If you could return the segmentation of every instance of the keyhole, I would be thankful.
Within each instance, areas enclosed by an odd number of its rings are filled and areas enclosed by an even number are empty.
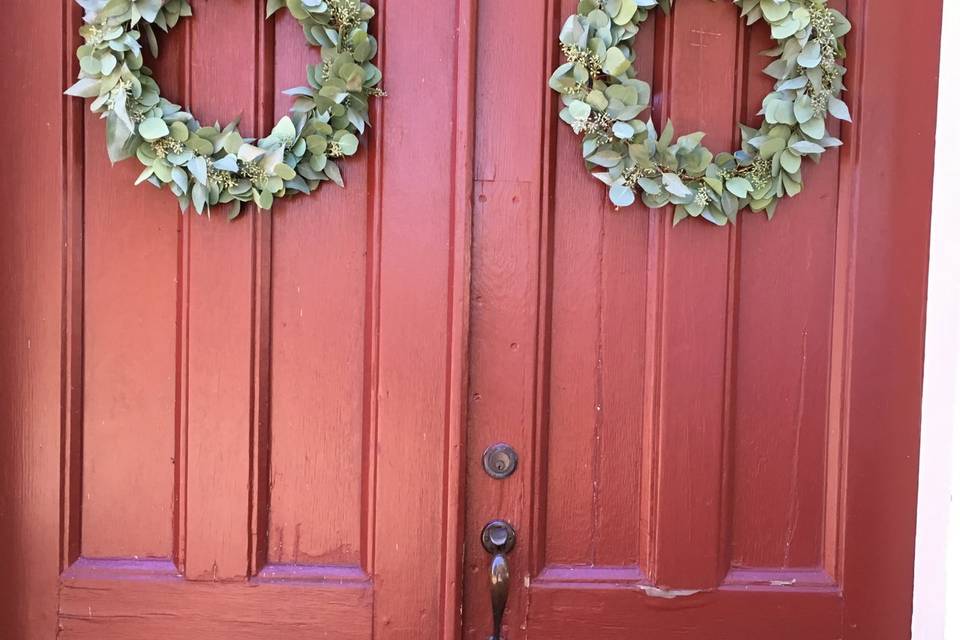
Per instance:
[[[517,455],[513,448],[506,444],[502,443],[498,443],[489,447],[484,453],[483,460],[483,466],[488,475],[496,479],[503,479],[508,477],[513,474],[517,466]]]

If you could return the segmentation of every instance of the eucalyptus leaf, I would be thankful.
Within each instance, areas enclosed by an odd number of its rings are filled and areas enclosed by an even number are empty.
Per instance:
[[[139,126],[139,134],[146,140],[151,141],[158,140],[168,135],[170,132],[169,128],[162,118],[156,117],[145,119]]]
[[[579,0],[575,13],[567,18],[559,35],[564,57],[547,84],[562,97],[560,116],[582,140],[582,154],[593,177],[608,186],[610,200],[618,206],[630,206],[639,197],[650,209],[675,204],[674,223],[689,218],[703,218],[718,226],[736,221],[740,205],[772,215],[780,198],[799,194],[803,160],[810,155],[816,162],[825,150],[843,143],[827,133],[827,117],[849,121],[850,110],[842,100],[845,50],[841,38],[850,31],[850,23],[840,12],[826,6],[826,0],[731,0],[748,24],[766,23],[777,46],[761,53],[776,59],[763,70],[776,80],[775,88],[762,102],[763,123],[757,128],[741,125],[742,149],[715,155],[703,145],[703,133],[681,135],[674,141],[676,133],[669,119],[659,134],[652,120],[636,120],[651,102],[650,86],[637,78],[635,45],[641,26],[656,9],[668,14],[673,0]]]
[[[265,210],[271,208],[275,200],[296,193],[311,193],[327,180],[343,186],[343,177],[333,159],[358,153],[361,138],[370,123],[369,104],[372,97],[384,95],[379,88],[383,75],[372,62],[379,48],[370,25],[375,15],[373,7],[362,0],[266,0],[267,17],[285,8],[300,22],[309,44],[323,48],[324,64],[308,67],[307,85],[286,91],[296,99],[290,114],[282,117],[267,137],[260,140],[245,139],[238,131],[239,118],[226,124],[203,125],[186,109],[164,98],[151,70],[143,62],[143,40],[154,57],[160,52],[156,30],[167,32],[193,13],[190,0],[77,0],[85,10],[78,56],[80,71],[78,81],[66,90],[67,95],[92,99],[91,109],[107,121],[107,151],[114,162],[135,156],[144,167],[136,182],[167,188],[177,197],[182,211],[192,206],[200,214],[220,204],[228,205],[231,220],[243,212],[243,203],[252,201]],[[578,44],[582,34],[572,27]]]

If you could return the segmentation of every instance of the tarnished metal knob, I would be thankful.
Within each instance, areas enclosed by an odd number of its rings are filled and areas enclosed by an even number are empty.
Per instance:
[[[506,557],[513,549],[516,543],[516,532],[512,525],[504,520],[495,520],[488,523],[482,531],[481,539],[484,549],[493,556],[490,569],[490,589],[493,618],[493,632],[489,640],[502,640],[503,619],[508,599],[510,582],[509,568]]]

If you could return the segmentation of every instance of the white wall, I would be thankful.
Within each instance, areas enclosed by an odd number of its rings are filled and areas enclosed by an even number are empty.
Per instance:
[[[920,465],[920,485],[915,583],[913,636],[915,640],[960,640],[960,113],[955,109],[960,100],[960,1],[944,0],[944,13],[932,237]]]

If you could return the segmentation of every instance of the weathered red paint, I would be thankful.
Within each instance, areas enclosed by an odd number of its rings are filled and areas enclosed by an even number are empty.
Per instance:
[[[856,122],[841,132],[848,145],[808,171],[803,195],[782,205],[773,224],[745,213],[737,227],[719,231],[701,223],[671,228],[668,214],[632,210],[615,212],[583,169],[576,138],[557,124],[556,100],[540,91],[556,62],[555,35],[577,0],[479,3],[478,39],[488,51],[509,50],[510,56],[479,56],[468,440],[465,638],[481,640],[490,632],[490,610],[485,600],[488,558],[472,534],[495,516],[517,525],[519,548],[510,556],[515,582],[507,622],[510,638],[742,640],[763,637],[803,640],[908,638],[928,219],[935,104],[939,9],[934,2],[898,12],[890,2],[838,1],[853,21],[848,82]],[[654,117],[662,125],[669,116],[681,131],[705,130],[712,149],[721,150],[738,140],[736,122],[751,121],[770,84],[758,53],[771,45],[762,30],[746,28],[729,2],[679,0],[671,17],[646,25],[638,48],[642,75],[656,86]],[[504,440],[519,449],[521,470],[507,481],[494,484],[475,463],[488,443]],[[896,140],[917,140],[905,155]]]
[[[3,28],[15,55],[0,71],[8,95],[22,94],[2,124],[12,152],[29,160],[32,178],[11,166],[10,227],[4,241],[5,299],[16,309],[4,323],[2,489],[4,585],[0,599],[0,638],[12,640],[67,638],[439,637],[455,635],[459,615],[460,535],[440,546],[441,531],[457,531],[462,500],[456,434],[461,430],[467,310],[468,200],[472,131],[470,84],[459,81],[472,58],[469,3],[440,12],[430,2],[379,3],[380,63],[391,80],[390,103],[378,106],[369,146],[344,169],[349,185],[286,204],[269,216],[250,211],[238,223],[180,215],[168,194],[132,186],[132,165],[108,166],[103,147],[103,124],[61,93],[75,67],[79,7],[71,0],[12,7],[16,29]],[[302,83],[306,61],[315,58],[294,21],[264,22],[265,0],[241,3],[195,3],[196,16],[164,40],[159,75],[167,96],[187,103],[208,121],[244,114],[243,131],[262,134],[290,104],[279,90]],[[420,15],[432,13],[432,40],[422,42]]]
[[[807,188],[769,223],[751,215],[728,231],[688,222],[674,229],[663,212],[614,211],[582,168],[575,138],[557,124],[555,98],[544,85],[556,59],[555,34],[575,0],[380,1],[377,27],[389,98],[378,105],[368,147],[345,168],[350,187],[284,203],[270,217],[251,212],[237,223],[180,216],[167,194],[131,186],[134,168],[105,160],[102,124],[61,93],[74,71],[78,7],[62,0],[59,14],[37,3],[13,3],[0,28],[13,56],[0,69],[3,96],[15,96],[1,122],[7,210],[0,245],[5,313],[0,339],[0,638],[6,640],[177,638],[482,639],[491,631],[480,530],[487,520],[506,517],[518,528],[508,638],[682,639],[895,640],[908,637],[939,6],[922,2],[903,13],[889,0],[848,0],[851,102],[856,122],[841,132],[848,145],[807,173]],[[262,1],[197,4],[197,16],[167,38],[159,71],[166,92],[211,120],[246,112],[245,131],[264,131],[287,107],[279,90],[299,83],[310,52],[293,20],[265,24]],[[656,119],[708,131],[713,149],[728,145],[769,88],[756,55],[769,42],[741,24],[730,4],[680,0],[673,17],[645,26],[640,74],[657,85]],[[520,452],[520,472],[502,483],[483,475],[479,455],[493,441],[510,441]]]

